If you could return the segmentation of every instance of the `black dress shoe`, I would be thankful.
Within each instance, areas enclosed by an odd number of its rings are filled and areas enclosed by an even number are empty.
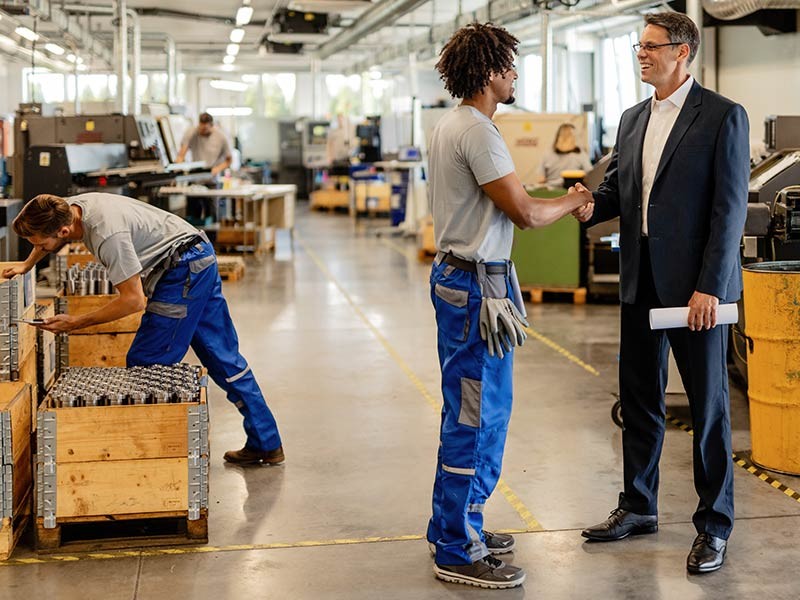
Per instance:
[[[695,539],[693,543],[692,548],[687,558],[687,570],[691,573],[698,574],[712,572],[720,569],[724,562],[727,546],[727,541],[723,539],[713,536],[707,533],[700,533]]]
[[[654,533],[658,530],[658,522],[657,515],[640,515],[617,507],[611,513],[607,520],[597,525],[583,530],[581,535],[589,540],[598,541],[614,541],[623,539],[631,535],[638,535]]]

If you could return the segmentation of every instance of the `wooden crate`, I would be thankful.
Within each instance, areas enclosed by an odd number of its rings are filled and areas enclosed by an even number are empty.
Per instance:
[[[0,327],[0,381],[18,381],[20,367],[29,354],[35,349],[36,341],[36,327],[23,323],[19,323],[17,319],[33,319],[35,315],[35,268],[23,275],[17,275],[10,279],[0,278],[0,319],[3,323]],[[22,264],[20,263],[0,262],[0,271],[8,267]]]
[[[32,454],[30,429],[31,411],[31,387],[23,382],[0,382],[0,449],[2,456],[0,463],[0,560],[6,560],[11,554],[27,524],[31,514],[32,474],[31,464]]]
[[[586,304],[587,292],[586,288],[582,287],[577,288],[561,287],[527,286],[523,285],[519,287],[524,294],[529,294],[531,302],[535,304],[542,303],[547,296],[556,300],[571,296],[573,304],[580,305]]]
[[[37,382],[38,392],[35,396],[37,404],[42,400],[55,381],[58,368],[56,334],[42,329],[37,329]],[[55,316],[55,298],[50,298],[45,300],[40,299],[37,303],[36,316],[43,319]]]
[[[355,204],[357,212],[374,212],[389,213],[391,206],[391,184],[383,182],[370,182],[355,185],[354,191],[355,195]]]
[[[420,226],[418,234],[418,238],[419,256],[420,260],[425,260],[435,256],[437,251],[435,244],[434,231],[432,218],[428,217],[420,221]]]
[[[310,207],[313,209],[324,209],[349,208],[350,202],[350,194],[349,190],[326,189],[319,189],[310,193]]]
[[[69,408],[48,408],[45,403],[38,411],[36,547],[43,552],[74,548],[78,549],[147,546],[159,544],[207,542],[208,460],[208,416],[205,387],[201,387],[200,400],[191,403]],[[109,527],[107,536],[69,541],[62,533],[90,524],[98,527],[116,521],[151,522],[149,527],[124,531],[121,537]],[[183,526],[171,535],[149,536],[155,524],[164,524],[165,520]]]
[[[126,356],[141,322],[143,311],[118,320],[77,330],[67,335],[58,335],[57,340],[57,349],[59,368],[70,367],[103,366],[108,367],[124,367],[126,363]],[[92,295],[90,296],[59,296],[56,300],[56,311],[62,314],[80,315],[99,309],[115,298],[116,295]]]
[[[232,256],[218,255],[217,258],[218,269],[220,276],[223,280],[236,281],[243,278],[245,274],[245,264],[243,258],[240,256]]]
[[[109,333],[107,334],[79,335],[59,335],[57,339],[57,348],[59,368],[99,366],[106,367],[126,367],[126,357],[135,337],[136,333]]]

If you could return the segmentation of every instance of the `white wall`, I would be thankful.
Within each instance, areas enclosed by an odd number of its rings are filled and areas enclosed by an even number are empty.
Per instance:
[[[799,33],[764,37],[755,27],[722,27],[719,32],[719,57],[717,66],[718,88],[719,93],[743,105],[747,111],[750,121],[752,138],[761,138],[763,134],[764,117],[771,114],[800,115],[800,37]]]

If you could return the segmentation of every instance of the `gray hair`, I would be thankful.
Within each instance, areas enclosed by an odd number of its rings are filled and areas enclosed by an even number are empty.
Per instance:
[[[646,24],[651,25],[658,26],[666,29],[670,42],[674,43],[687,44],[689,47],[689,56],[687,64],[691,64],[697,53],[700,43],[700,34],[696,25],[686,14],[674,12],[647,13],[644,18]]]

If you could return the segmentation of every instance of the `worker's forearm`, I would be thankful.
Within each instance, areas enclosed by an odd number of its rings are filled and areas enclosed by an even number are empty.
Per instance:
[[[118,296],[102,308],[82,315],[75,315],[76,329],[80,329],[117,320],[144,309],[146,304],[144,296],[140,298],[133,296],[129,297],[125,296]]]
[[[557,221],[585,203],[584,198],[578,194],[567,194],[559,198],[551,199],[531,198],[531,209],[529,217],[529,222],[531,227],[542,227],[553,223]]]
[[[48,255],[48,252],[45,251],[38,248],[33,248],[33,249],[27,258],[23,263],[27,272],[31,270],[37,263]]]

